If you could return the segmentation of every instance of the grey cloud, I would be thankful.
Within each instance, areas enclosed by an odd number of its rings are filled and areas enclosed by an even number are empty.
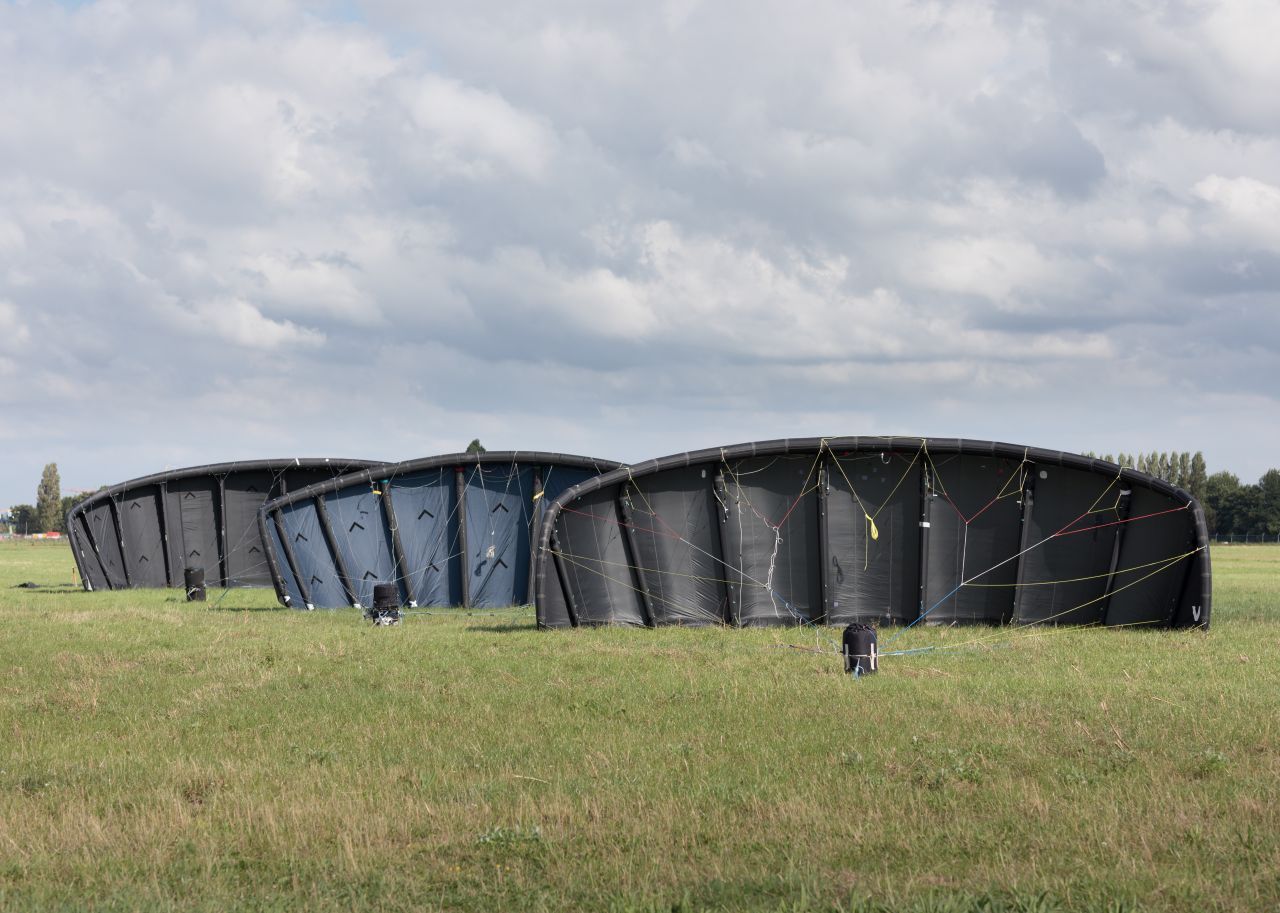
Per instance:
[[[1272,463],[1251,437],[1231,438],[1247,421],[1277,424],[1277,284],[1280,124],[1256,91],[1276,65],[1229,4],[1137,6],[896,3],[878,7],[676,2],[618,8],[583,2],[442,4],[371,0],[353,20],[293,4],[91,3],[78,7],[0,4],[0,75],[11,103],[0,114],[0,429],[9,456],[0,471],[0,501],[26,499],[44,461],[59,458],[67,484],[87,487],[183,462],[295,453],[403,458],[461,446],[478,433],[489,446],[575,450],[623,459],[770,435],[895,432],[990,437],[1077,449],[1199,448],[1248,478]]]

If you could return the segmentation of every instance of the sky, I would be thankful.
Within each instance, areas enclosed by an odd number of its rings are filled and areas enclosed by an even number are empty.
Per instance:
[[[321,456],[397,460],[461,450],[476,436],[490,449],[542,449],[631,461],[709,446],[780,437],[893,434],[991,439],[1071,451],[1203,450],[1211,471],[1229,469],[1249,482],[1280,461],[1280,60],[1280,5],[1268,2],[797,2],[380,0],[298,4],[288,0],[35,2],[0,0],[0,505],[33,502],[43,464],[58,462],[64,494],[183,465],[262,457]]]

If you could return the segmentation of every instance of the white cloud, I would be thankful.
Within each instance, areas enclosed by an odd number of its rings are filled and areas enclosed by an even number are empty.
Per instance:
[[[300,327],[288,321],[273,320],[266,317],[248,302],[238,299],[212,301],[198,306],[196,312],[200,319],[227,341],[241,346],[271,350],[289,346],[312,347],[324,342],[324,335],[316,330]]]
[[[30,342],[31,336],[29,329],[21,319],[16,306],[10,301],[0,299],[0,352],[18,352]]]
[[[258,279],[259,293],[282,310],[303,315],[327,315],[353,323],[371,325],[383,322],[377,305],[358,283],[359,277],[351,264],[297,255],[286,258],[279,255],[266,254],[244,260],[243,269],[254,279]]]
[[[921,276],[930,286],[945,292],[983,297],[1008,310],[1021,310],[1031,306],[1019,296],[1035,296],[1037,290],[1071,281],[1070,271],[1046,257],[1034,244],[1018,238],[977,237],[950,239],[936,242],[913,254],[919,258],[918,268]]]
[[[25,233],[17,223],[11,220],[0,218],[0,257],[9,262],[17,261],[26,246],[26,238]]]
[[[318,331],[300,326],[286,320],[275,320],[265,316],[254,304],[239,298],[224,298],[200,302],[190,307],[169,303],[164,310],[170,322],[190,337],[189,344],[204,348],[211,339],[215,344],[270,351],[292,346],[306,348],[318,346],[324,342],[324,335]]]
[[[1197,183],[1194,189],[1197,196],[1215,206],[1223,216],[1225,229],[1230,230],[1247,243],[1251,241],[1280,254],[1280,187],[1248,177],[1227,178],[1214,174]]]
[[[503,170],[526,178],[535,179],[543,175],[555,150],[555,135],[536,118],[517,110],[500,96],[431,75],[427,75],[400,87],[405,110],[415,131],[409,132],[401,139],[408,144],[417,147],[416,154],[425,157],[427,165],[446,174],[478,179],[490,178]]]

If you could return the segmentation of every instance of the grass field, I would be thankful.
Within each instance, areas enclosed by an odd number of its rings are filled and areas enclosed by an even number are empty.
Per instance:
[[[841,674],[835,657],[785,647],[828,643],[813,631],[631,630],[535,631],[531,610],[420,613],[394,629],[373,629],[351,612],[276,612],[269,591],[212,592],[209,605],[186,605],[171,591],[84,594],[71,586],[71,557],[63,545],[0,542],[0,910],[707,910],[832,911],[1274,910],[1280,908],[1280,547],[1229,547],[1216,550],[1213,631],[1040,630],[1030,637],[985,629],[911,630],[894,647],[990,640],[968,648],[885,659],[881,675],[857,681]]]

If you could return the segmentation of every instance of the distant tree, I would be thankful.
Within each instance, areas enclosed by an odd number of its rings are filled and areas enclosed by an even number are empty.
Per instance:
[[[1207,496],[1207,465],[1202,453],[1198,451],[1191,458],[1186,488],[1203,506]]]
[[[481,443],[479,439],[473,439],[466,449],[466,453],[471,454],[482,454],[486,452],[486,448]]]
[[[43,532],[57,531],[61,524],[61,503],[60,482],[56,462],[45,465],[37,491],[36,507],[38,531]]]
[[[1187,452],[1177,453],[1176,484],[1183,489],[1190,490],[1190,485],[1192,455]]]
[[[1206,515],[1206,522],[1212,535],[1230,535],[1233,531],[1235,518],[1232,513],[1236,506],[1235,501],[1241,485],[1238,477],[1226,470],[1208,476],[1205,483],[1205,495],[1202,502]]]
[[[1269,537],[1280,536],[1280,469],[1271,469],[1261,477],[1258,486],[1257,516],[1259,531]]]
[[[24,535],[37,531],[36,508],[30,505],[23,504],[14,506],[11,511],[11,524],[15,534]]]
[[[90,492],[84,492],[73,495],[62,496],[58,524],[56,528],[58,532],[67,533],[66,522],[67,514],[78,504],[90,496]]]
[[[1120,465],[1130,467],[1184,489],[1202,499],[1204,492],[1204,482],[1207,477],[1207,468],[1202,454],[1186,452],[1161,452],[1153,451],[1148,454],[1129,455],[1122,453],[1118,454],[1114,461]]]
[[[1252,485],[1243,485],[1227,499],[1227,509],[1233,520],[1231,532],[1235,534],[1252,536],[1264,532],[1260,508],[1261,490],[1259,484]]]

